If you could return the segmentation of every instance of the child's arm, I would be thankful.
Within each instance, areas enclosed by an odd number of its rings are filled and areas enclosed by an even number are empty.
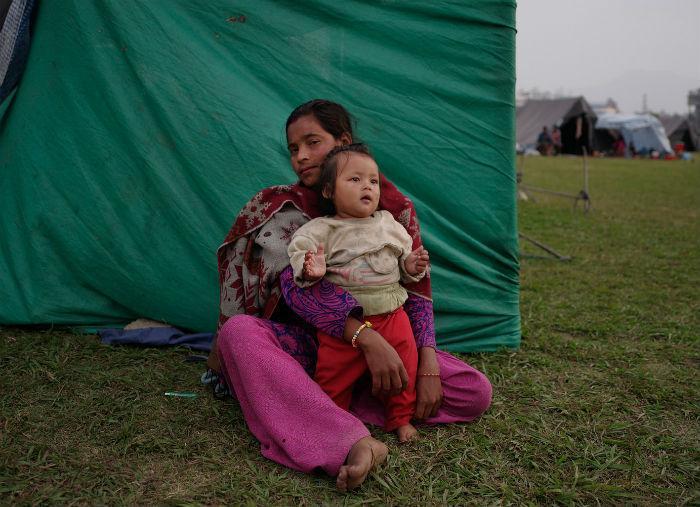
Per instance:
[[[422,246],[420,246],[410,253],[404,260],[404,267],[407,274],[414,276],[424,273],[428,266],[429,260],[429,252]]]
[[[415,283],[421,280],[425,275],[428,269],[429,263],[429,258],[428,251],[422,245],[411,251],[413,244],[413,240],[402,224],[395,220],[389,211],[380,211],[382,219],[381,225],[382,229],[380,232],[387,235],[394,244],[400,247],[401,254],[398,260],[402,283]]]
[[[316,239],[306,235],[296,233],[293,237],[288,248],[288,253],[293,271],[296,284],[301,287],[307,287],[314,284],[324,275],[326,270],[323,246]]]
[[[321,279],[326,274],[326,266],[324,250],[324,247],[321,243],[315,251],[311,250],[307,250],[305,254],[302,272],[302,278],[309,282],[314,283]]]
[[[429,255],[427,250],[422,245],[410,252],[411,244],[411,238],[406,234],[405,244],[403,246],[404,252],[409,252],[402,255],[399,260],[399,265],[401,273],[401,281],[404,283],[414,283],[419,281],[426,275],[429,265]]]

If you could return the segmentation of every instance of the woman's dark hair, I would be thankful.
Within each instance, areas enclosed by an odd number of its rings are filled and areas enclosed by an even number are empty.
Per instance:
[[[332,196],[335,190],[335,186],[338,170],[339,155],[343,153],[356,153],[364,155],[374,160],[374,159],[367,145],[363,143],[355,143],[353,144],[338,146],[332,149],[326,156],[321,166],[318,187],[321,191],[320,209],[323,214],[330,214],[335,213],[335,207],[332,200]],[[324,194],[331,196],[327,198]],[[343,157],[347,162],[347,157]]]
[[[354,140],[353,127],[353,119],[346,109],[340,104],[324,99],[315,99],[300,105],[292,111],[286,122],[285,133],[291,123],[304,116],[313,115],[323,128],[337,140],[345,133],[349,134]]]

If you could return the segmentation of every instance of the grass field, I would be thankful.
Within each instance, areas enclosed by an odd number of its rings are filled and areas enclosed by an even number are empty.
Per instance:
[[[95,337],[52,330],[0,329],[0,498],[2,504],[188,504],[311,505],[324,504],[439,505],[536,503],[540,504],[700,504],[700,295],[700,163],[596,160],[590,162],[590,192],[594,209],[587,215],[573,210],[570,200],[534,194],[538,201],[519,202],[520,230],[573,258],[569,263],[540,258],[538,249],[524,243],[521,271],[523,340],[521,350],[464,356],[487,374],[494,385],[494,405],[477,423],[423,430],[420,442],[399,448],[394,437],[375,432],[392,450],[388,463],[354,494],[338,494],[328,477],[297,474],[262,458],[235,402],[214,401],[197,382],[203,366],[183,361],[186,351],[105,347]],[[573,193],[581,189],[581,158],[528,159],[525,163],[525,183]],[[168,390],[194,390],[200,394],[196,399],[170,399],[161,394]]]

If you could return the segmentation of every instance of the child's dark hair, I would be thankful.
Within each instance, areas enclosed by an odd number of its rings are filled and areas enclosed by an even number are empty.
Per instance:
[[[363,143],[355,143],[353,144],[338,146],[332,149],[326,156],[321,166],[318,186],[322,195],[320,203],[321,212],[324,214],[332,214],[336,212],[332,199],[335,190],[335,186],[338,170],[338,165],[339,155],[343,153],[357,153],[367,156],[373,160],[374,159],[367,145]]]
[[[317,120],[323,129],[332,135],[334,139],[338,139],[345,133],[349,134],[351,138],[354,138],[353,129],[353,119],[346,109],[340,104],[324,99],[315,99],[300,105],[292,111],[286,122],[285,129],[285,133],[291,123],[304,116],[311,115]]]

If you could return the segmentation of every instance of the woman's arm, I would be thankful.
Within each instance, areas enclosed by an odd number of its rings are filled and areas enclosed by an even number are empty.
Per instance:
[[[409,294],[409,298],[404,305],[404,309],[409,317],[419,354],[418,375],[416,382],[417,400],[415,418],[421,420],[436,414],[442,402],[443,394],[440,377],[433,374],[440,373],[435,351],[436,346],[433,313],[433,305],[431,301],[413,294]]]
[[[284,299],[290,309],[308,323],[330,335],[342,339],[345,334],[346,322],[351,315],[361,320],[363,313],[362,308],[353,296],[335,285],[324,278],[309,287],[301,288],[295,283],[293,271],[291,266],[284,269],[280,275],[280,285]],[[350,335],[352,337],[353,330]]]
[[[433,311],[433,303],[429,300],[414,294],[410,294],[407,300],[404,304],[404,309],[410,321],[416,343],[417,348],[427,347],[436,348]]]
[[[299,288],[294,281],[291,267],[284,269],[280,276],[280,284],[283,296],[289,308],[312,326],[340,339],[350,342],[362,323],[363,310],[353,296],[324,278],[309,288]],[[365,355],[373,382],[372,390],[374,394],[393,395],[402,391],[408,385],[408,375],[400,358],[392,346],[377,332],[369,328],[363,328],[357,337],[356,342]]]
[[[412,326],[419,353],[418,375],[416,383],[417,404],[415,418],[423,419],[431,415],[435,415],[442,402],[443,394],[440,377],[434,374],[439,374],[439,365],[436,358],[435,349],[435,338],[432,302],[426,299],[411,293],[411,291],[426,295],[430,294],[430,278],[426,276],[418,283],[408,285],[409,297],[404,307]],[[397,188],[384,177],[383,180],[381,208],[391,210],[394,217],[406,230],[413,240],[411,251],[419,248],[422,244],[420,236],[420,227],[413,203],[399,192]]]

